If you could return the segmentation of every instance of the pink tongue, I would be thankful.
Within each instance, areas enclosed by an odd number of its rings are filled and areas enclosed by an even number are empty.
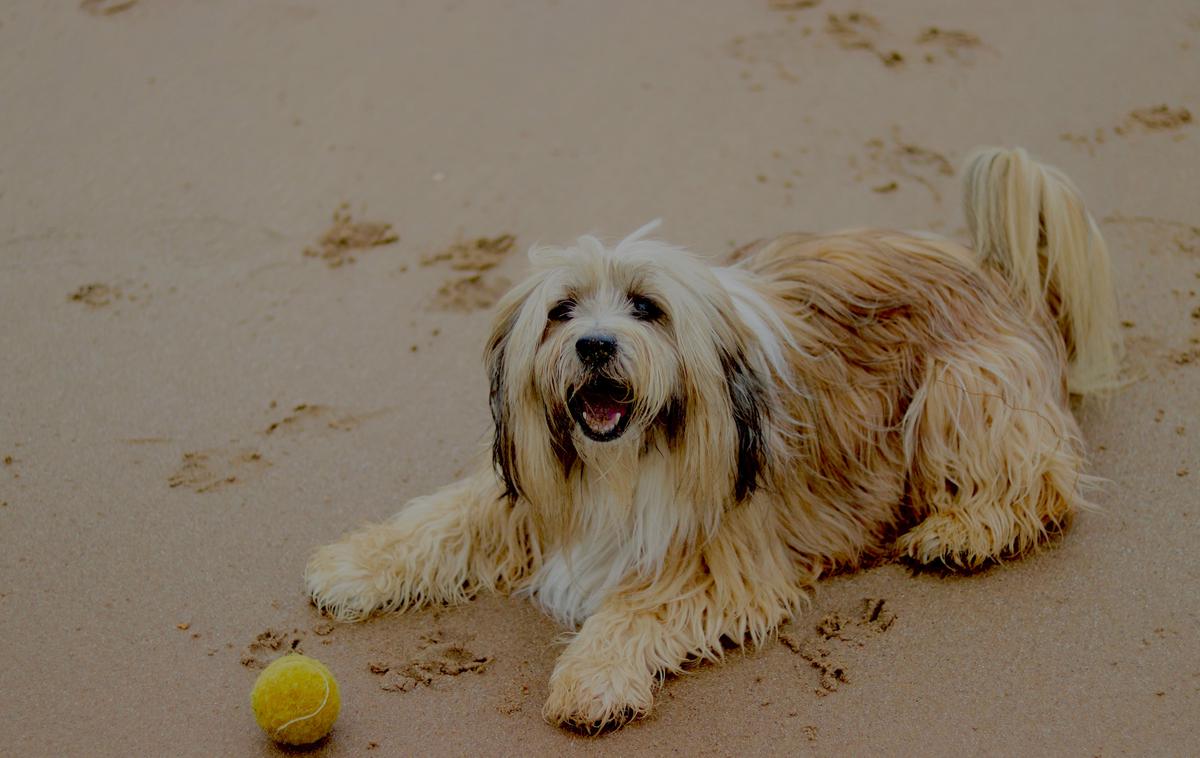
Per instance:
[[[608,401],[585,400],[584,405],[585,416],[592,427],[607,428],[613,426],[619,420],[624,408],[619,404]]]

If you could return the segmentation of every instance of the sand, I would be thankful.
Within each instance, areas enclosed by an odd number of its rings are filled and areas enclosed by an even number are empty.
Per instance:
[[[0,14],[0,652],[0,755],[277,755],[250,716],[249,691],[260,666],[290,648],[320,657],[341,680],[343,716],[313,755],[1194,755],[1200,712],[1200,217],[1196,176],[1200,173],[1200,10],[1188,0],[972,3],[825,0],[821,2],[357,2],[88,2],[5,3]],[[777,640],[666,682],[650,719],[595,740],[549,728],[539,716],[562,630],[524,601],[488,596],[471,605],[333,626],[306,603],[299,580],[310,549],[463,473],[487,435],[486,383],[479,360],[495,296],[525,271],[524,249],[590,232],[616,238],[659,216],[663,237],[713,255],[775,233],[869,224],[963,234],[954,168],[975,144],[1017,143],[1064,169],[1083,190],[1112,247],[1135,382],[1105,406],[1080,409],[1096,475],[1109,481],[1059,545],[971,576],[916,573],[894,563],[829,580]],[[437,251],[507,235],[516,242],[483,268],[465,251],[434,261]],[[345,232],[327,237],[334,208]]]

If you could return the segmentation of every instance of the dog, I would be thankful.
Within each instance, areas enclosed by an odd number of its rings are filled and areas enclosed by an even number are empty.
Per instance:
[[[1018,149],[989,148],[976,152],[965,167],[965,210],[973,247],[929,234],[859,229],[824,235],[791,234],[748,245],[719,267],[639,231],[610,248],[589,235],[568,248],[536,247],[529,252],[533,273],[502,299],[485,352],[493,430],[490,459],[464,480],[410,502],[386,523],[368,526],[316,551],[305,571],[306,588],[315,606],[340,620],[467,600],[484,590],[525,594],[573,632],[553,671],[542,715],[551,723],[593,734],[650,713],[657,684],[689,663],[722,658],[723,643],[758,644],[798,611],[819,577],[886,557],[969,570],[1032,550],[1063,531],[1075,512],[1088,508],[1084,446],[1070,397],[1108,393],[1118,385],[1122,353],[1107,249],[1071,180]]]

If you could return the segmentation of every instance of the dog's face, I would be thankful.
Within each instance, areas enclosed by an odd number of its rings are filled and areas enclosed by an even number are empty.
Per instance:
[[[733,302],[707,266],[682,250],[653,241],[627,240],[612,250],[586,236],[574,247],[533,249],[530,254],[535,273],[503,299],[487,352],[495,433],[494,458],[511,496],[548,497],[580,466],[603,466],[617,456],[635,456],[655,447],[680,457],[680,476],[727,489],[729,496],[743,497],[753,489],[763,457],[764,381],[748,360],[748,332],[734,313]]]
[[[680,384],[680,358],[678,338],[657,265],[599,265],[578,255],[561,266],[545,287],[545,327],[534,357],[534,378],[550,419],[561,432],[570,427],[573,444],[620,442],[628,431],[630,440],[642,437],[650,425],[670,420],[660,418],[678,398],[672,396]],[[575,426],[567,426],[567,415]]]

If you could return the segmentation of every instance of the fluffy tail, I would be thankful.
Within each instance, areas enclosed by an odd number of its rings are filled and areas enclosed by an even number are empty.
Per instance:
[[[1121,385],[1118,376],[1123,352],[1107,248],[1076,187],[1061,171],[1035,161],[1022,149],[983,148],[969,158],[965,173],[965,212],[974,245],[986,264],[995,267],[1006,277],[1031,314],[1048,313],[1058,325],[1066,345],[1068,360],[1068,388],[1074,394],[1094,394],[1111,390]]]

